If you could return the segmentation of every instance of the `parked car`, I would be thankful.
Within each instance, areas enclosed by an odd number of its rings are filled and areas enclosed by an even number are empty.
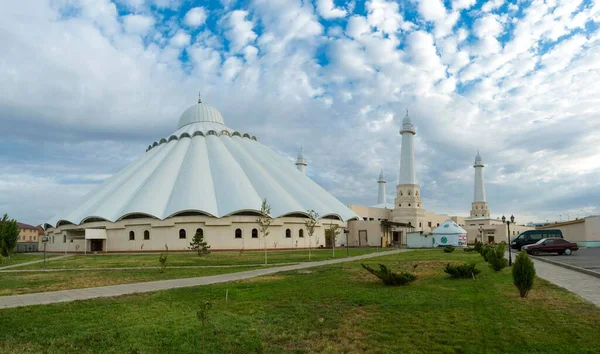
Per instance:
[[[537,243],[523,246],[522,248],[529,254],[537,256],[543,253],[557,253],[560,255],[571,255],[572,251],[578,250],[578,246],[576,243],[572,243],[562,238],[545,238],[538,241]]]
[[[557,229],[550,229],[546,230],[529,230],[525,231],[511,241],[510,249],[521,250],[523,246],[536,243],[541,240],[545,238],[564,238],[561,230]]]

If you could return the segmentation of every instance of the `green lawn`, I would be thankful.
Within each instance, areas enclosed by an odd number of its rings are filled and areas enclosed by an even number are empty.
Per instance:
[[[171,279],[207,276],[244,271],[260,268],[262,266],[244,267],[214,268],[168,268],[162,273],[157,269],[118,270],[80,271],[39,272],[0,273],[0,296],[15,295],[51,291],[92,287]]]
[[[48,262],[48,268],[62,268],[69,269],[94,268],[149,267],[159,266],[158,259],[160,254],[109,254],[87,255],[79,255]],[[264,252],[258,251],[247,251],[242,253],[238,252],[212,252],[208,257],[200,257],[194,253],[188,252],[184,253],[170,252],[168,256],[168,262],[170,266],[199,266],[232,265],[264,264]],[[268,251],[268,264],[308,262],[308,250],[296,251]],[[333,258],[331,249],[312,250],[311,261],[319,261]],[[354,256],[377,251],[376,249],[349,249],[350,256]],[[346,257],[346,249],[336,249],[336,258]],[[42,265],[37,264],[22,267],[18,269],[39,269]]]
[[[203,299],[213,303],[207,330],[207,353],[510,353],[600,353],[600,309],[564,290],[538,279],[528,298],[520,299],[512,283],[509,268],[497,274],[483,263],[480,255],[456,251],[450,254],[436,250],[411,252],[364,261],[374,267],[379,261],[398,269],[411,269],[414,263],[420,279],[405,287],[386,287],[360,267],[360,261],[310,269],[310,273],[296,271],[232,283],[171,290],[145,294],[50,305],[0,310],[0,353],[199,353],[201,346],[201,326],[195,313]],[[448,261],[475,261],[483,273],[475,280],[451,280],[442,271]],[[229,293],[229,301],[225,301],[225,291]]]
[[[11,265],[23,263],[43,259],[43,254],[32,254],[14,253],[16,254],[12,254],[10,258],[6,257],[2,257],[2,260],[0,264],[0,268]]]

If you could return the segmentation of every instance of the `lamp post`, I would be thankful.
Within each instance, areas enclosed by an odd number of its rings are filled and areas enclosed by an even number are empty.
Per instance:
[[[508,234],[509,260],[509,266],[512,266],[512,257],[511,247],[510,228],[510,223],[514,223],[514,215],[511,215],[510,220],[507,220],[505,216],[503,214],[502,219],[503,223],[506,222]]]

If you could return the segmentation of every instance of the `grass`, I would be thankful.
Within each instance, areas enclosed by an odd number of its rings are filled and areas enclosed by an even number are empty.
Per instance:
[[[405,287],[387,287],[361,268],[360,261],[315,268],[307,272],[296,271],[231,283],[69,303],[0,310],[0,353],[154,353],[161,352],[198,353],[201,347],[201,325],[196,316],[201,300],[213,301],[207,328],[207,353],[515,353],[600,353],[597,331],[600,326],[600,310],[570,293],[538,278],[528,298],[520,299],[512,283],[509,269],[494,273],[477,254],[461,252],[447,253],[436,250],[411,252],[362,261],[372,266],[380,262],[397,269],[411,269],[416,263],[419,280]],[[475,262],[482,271],[476,280],[452,280],[442,271],[447,262]],[[229,293],[229,301],[225,301],[225,291]]]
[[[153,253],[151,254],[109,254],[87,255],[79,255],[48,262],[48,268],[53,269],[111,268],[134,267],[154,267],[159,266],[158,260],[159,254]],[[168,256],[168,266],[206,266],[264,264],[264,252],[258,251],[247,252],[213,252],[206,257],[200,257],[192,252],[181,253],[171,252]],[[296,251],[268,251],[268,264],[308,262],[308,250]],[[333,258],[331,249],[319,249],[312,251],[311,261],[319,261]],[[354,256],[378,251],[371,248],[369,249],[349,249],[350,256]],[[346,249],[336,249],[336,258],[346,257]],[[42,264],[33,264],[18,269],[39,269]]]
[[[10,258],[6,257],[2,257],[2,263],[0,263],[0,268],[6,266],[18,264],[27,262],[40,260],[43,259],[43,254],[32,254],[14,253],[16,254],[12,254]]]
[[[239,272],[260,268],[260,266],[250,267],[243,267],[216,268],[168,268],[162,273],[157,269],[115,270],[84,271],[32,272],[14,272],[0,273],[0,296],[17,295],[22,294],[103,286],[171,279],[197,277]]]

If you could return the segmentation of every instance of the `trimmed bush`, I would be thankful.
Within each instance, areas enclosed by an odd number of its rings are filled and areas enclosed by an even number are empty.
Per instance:
[[[460,278],[473,278],[480,273],[480,270],[476,269],[476,265],[473,263],[469,264],[465,263],[460,265],[453,265],[449,264],[445,267],[444,272],[450,275],[451,278],[459,279]]]
[[[513,283],[519,291],[521,299],[522,298],[526,297],[528,293],[531,289],[533,285],[536,273],[534,265],[530,258],[528,257],[527,253],[523,249],[517,256],[512,268]]]
[[[450,253],[454,251],[456,249],[452,246],[445,246],[443,250],[444,250],[445,253]]]
[[[361,264],[363,268],[383,281],[384,285],[406,285],[416,280],[417,279],[417,275],[411,273],[405,272],[394,273],[388,267],[383,264],[379,264],[380,269],[376,270],[364,264]]]
[[[466,252],[471,252],[476,251],[476,249],[472,247],[468,247],[463,249],[465,253]]]
[[[495,247],[490,249],[487,254],[488,262],[491,268],[495,271],[500,271],[508,266],[508,262],[504,256],[506,245],[506,243],[502,242]]]
[[[487,245],[483,247],[482,251],[482,255],[485,261],[488,262],[490,253],[491,252],[493,247],[489,245]]]
[[[476,252],[481,253],[479,254],[484,255],[482,254],[483,248],[483,243],[479,241],[476,241],[475,244],[474,248]]]

